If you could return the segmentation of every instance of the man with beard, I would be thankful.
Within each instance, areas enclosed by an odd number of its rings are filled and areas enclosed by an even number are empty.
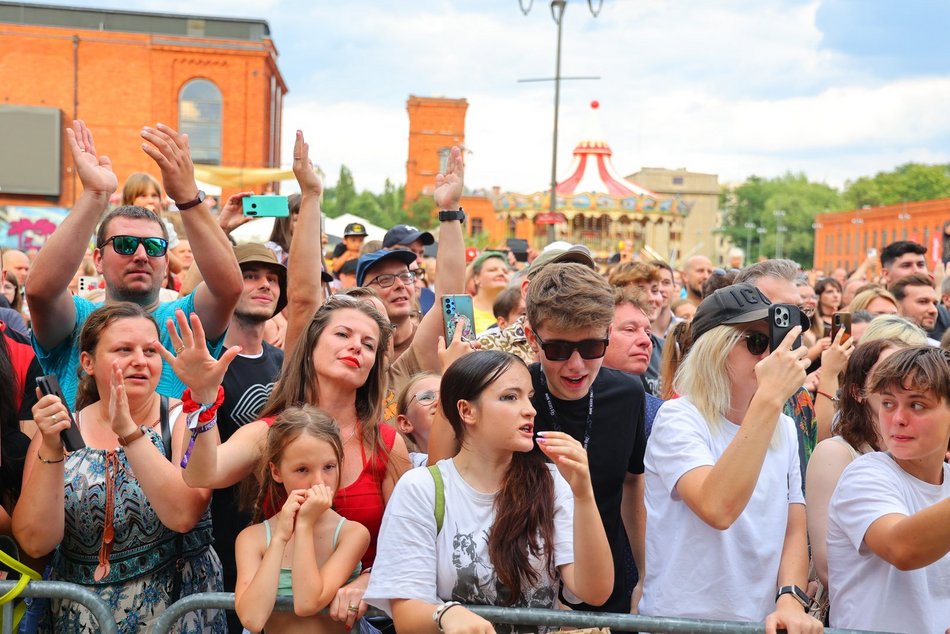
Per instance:
[[[683,286],[686,293],[685,298],[696,306],[700,304],[703,298],[703,284],[712,274],[712,263],[708,257],[701,255],[695,255],[686,260],[682,275]]]
[[[142,129],[143,149],[161,170],[165,191],[177,202],[195,254],[195,263],[206,279],[192,294],[172,302],[160,302],[158,294],[168,270],[168,239],[166,226],[155,213],[143,207],[121,206],[106,215],[97,229],[94,262],[98,273],[105,281],[105,302],[131,301],[147,309],[158,321],[161,344],[170,350],[175,350],[164,324],[178,309],[198,315],[204,328],[210,353],[219,355],[223,336],[241,292],[241,275],[227,237],[223,234],[196,184],[187,138],[167,126]],[[34,347],[45,373],[57,375],[69,407],[74,407],[79,361],[78,336],[88,315],[101,305],[69,294],[68,287],[85,254],[88,243],[118,183],[108,158],[97,154],[91,133],[82,121],[76,121],[66,132],[74,164],[84,189],[66,218],[48,239],[35,259],[26,296],[32,316]],[[185,387],[166,363],[156,391],[165,396],[179,398]],[[232,197],[227,203],[240,205],[240,197]]]

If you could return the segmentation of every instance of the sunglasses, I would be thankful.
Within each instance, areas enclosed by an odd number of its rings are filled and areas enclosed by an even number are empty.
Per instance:
[[[564,361],[569,359],[576,349],[582,359],[590,360],[604,357],[609,340],[608,338],[598,339],[588,339],[576,342],[557,340],[545,341],[536,333],[534,333],[547,359],[551,361]]]
[[[116,235],[106,240],[97,247],[101,249],[111,242],[115,252],[121,255],[129,256],[134,254],[140,244],[144,245],[146,254],[150,257],[162,257],[166,255],[168,243],[166,239],[155,237],[148,237],[144,238],[140,237],[123,235]]]
[[[428,406],[436,402],[439,398],[439,390],[426,390],[414,395],[406,405],[407,410],[414,400],[424,406]]]
[[[770,338],[768,335],[761,333],[748,333],[742,337],[745,341],[748,350],[752,355],[757,356],[765,352],[770,347]]]
[[[397,278],[405,285],[409,285],[413,284],[415,277],[414,273],[408,271],[397,274],[384,274],[377,276],[367,283],[367,285],[376,284],[382,288],[387,288],[393,286]]]

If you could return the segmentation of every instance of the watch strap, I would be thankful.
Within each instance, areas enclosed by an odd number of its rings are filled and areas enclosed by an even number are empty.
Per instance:
[[[143,425],[140,425],[135,431],[125,436],[118,437],[118,442],[120,446],[125,447],[127,446],[136,440],[144,436],[147,428]]]
[[[180,212],[194,207],[200,204],[204,201],[206,197],[206,193],[199,189],[195,198],[189,201],[181,203],[176,202],[176,206]]]
[[[812,606],[812,600],[804,590],[796,585],[788,585],[780,587],[776,595],[776,601],[782,596],[786,594],[790,594],[807,610]]]
[[[455,221],[464,222],[465,218],[464,210],[461,207],[457,210],[440,210],[438,216],[440,222]]]

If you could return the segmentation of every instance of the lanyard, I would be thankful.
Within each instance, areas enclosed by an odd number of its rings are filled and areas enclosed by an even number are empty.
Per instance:
[[[587,451],[590,440],[592,425],[594,406],[594,393],[592,387],[589,391],[589,400],[587,417],[585,427],[583,446],[584,450]],[[545,386],[544,396],[556,431],[563,431],[558,421],[558,416],[553,404],[547,385],[546,379],[542,371],[541,376]]]

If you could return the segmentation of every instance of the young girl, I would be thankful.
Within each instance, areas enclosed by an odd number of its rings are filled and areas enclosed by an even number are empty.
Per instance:
[[[429,469],[411,469],[397,484],[384,518],[373,575],[365,600],[392,615],[397,632],[487,633],[515,631],[515,627],[492,624],[465,608],[463,604],[555,608],[559,581],[563,581],[567,595],[598,606],[606,602],[613,588],[613,564],[607,538],[595,503],[586,453],[581,444],[563,432],[545,432],[535,441],[531,375],[517,356],[495,350],[466,355],[448,367],[441,384],[442,410],[462,446],[458,454]],[[545,455],[555,464],[544,464]]]
[[[414,375],[398,394],[397,401],[398,414],[396,420],[396,426],[406,439],[412,466],[424,466],[427,461],[429,435],[439,402],[441,376],[433,372],[424,372]]]
[[[326,413],[310,406],[284,410],[269,429],[259,475],[261,486],[255,505],[255,524],[243,530],[236,540],[237,583],[236,588],[236,610],[243,625],[252,631],[343,633],[346,623],[332,620],[326,610],[341,587],[360,575],[360,561],[370,541],[369,531],[359,523],[348,521],[330,508],[340,481],[343,445],[336,422]],[[265,499],[282,499],[287,498],[279,512],[261,522]],[[294,600],[294,613],[273,613],[277,596],[291,596]],[[358,606],[346,606],[347,611],[358,611]]]

